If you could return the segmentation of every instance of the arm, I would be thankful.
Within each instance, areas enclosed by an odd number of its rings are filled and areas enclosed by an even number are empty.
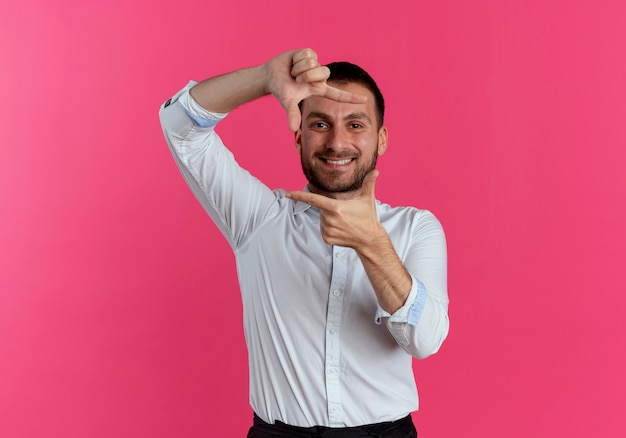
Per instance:
[[[360,103],[364,102],[365,98],[327,85],[326,81],[330,74],[329,68],[320,65],[315,52],[310,49],[301,49],[286,52],[271,59],[263,65],[239,70],[208,79],[197,85],[191,91],[191,95],[197,103],[210,112],[221,113],[227,113],[239,106],[268,94],[273,94],[287,112],[290,129],[295,132],[300,124],[300,112],[297,104],[307,97],[313,95],[323,96],[341,102],[349,102]]]
[[[377,296],[378,302],[381,308],[390,314],[394,313],[405,304],[412,286],[412,279],[399,258],[386,231],[379,223],[379,231],[369,241],[355,249],[362,263]]]
[[[396,252],[386,231],[379,222],[375,207],[374,186],[378,171],[374,170],[366,176],[361,193],[356,199],[338,200],[307,192],[296,191],[287,193],[288,198],[305,202],[319,208],[321,233],[326,243],[353,248],[357,252],[376,295],[379,306],[377,320],[385,318],[387,326],[397,343],[408,353],[417,358],[424,358],[437,352],[449,331],[447,284],[447,263],[445,237],[441,226],[432,214],[423,214],[413,229],[412,245],[403,262]]]
[[[417,358],[422,359],[437,352],[447,336],[449,331],[447,280],[447,254],[445,234],[441,225],[432,213],[422,210],[413,220],[410,226],[409,246],[401,259],[412,278],[412,288],[404,306],[391,315],[387,315],[379,311],[378,316],[383,318],[392,335],[405,351]]]
[[[249,232],[268,215],[275,202],[275,196],[269,189],[237,164],[231,152],[226,148],[213,128],[228,112],[243,104],[270,93],[274,94],[289,114],[290,126],[299,126],[300,115],[297,105],[299,100],[315,93],[345,101],[362,101],[363,97],[340,91],[328,86],[325,82],[329,74],[328,68],[319,65],[316,53],[309,49],[285,52],[262,65],[243,69],[208,79],[198,84],[190,84],[162,106],[160,115],[163,131],[178,166],[186,181],[203,207],[223,233],[233,248],[237,247]]]

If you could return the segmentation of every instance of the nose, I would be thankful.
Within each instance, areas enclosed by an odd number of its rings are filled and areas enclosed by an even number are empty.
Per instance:
[[[327,149],[335,151],[339,151],[347,148],[349,144],[347,135],[342,129],[335,127],[328,132],[326,144]]]

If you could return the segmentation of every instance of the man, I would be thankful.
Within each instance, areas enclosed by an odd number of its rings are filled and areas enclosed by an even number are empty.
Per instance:
[[[229,242],[235,253],[244,310],[244,330],[249,354],[250,401],[256,417],[247,437],[348,436],[413,437],[417,435],[409,414],[419,406],[410,357],[424,358],[438,351],[449,329],[445,238],[441,226],[430,212],[413,208],[393,208],[375,200],[376,160],[388,147],[388,132],[384,124],[384,100],[375,82],[363,69],[347,62],[320,66],[315,51],[307,49],[286,52],[259,66],[247,68],[188,85],[163,105],[160,114],[164,133],[176,161],[190,188]],[[285,109],[308,184],[305,191],[272,191],[239,166],[213,129],[234,108],[271,93]],[[258,140],[264,149],[269,141]]]

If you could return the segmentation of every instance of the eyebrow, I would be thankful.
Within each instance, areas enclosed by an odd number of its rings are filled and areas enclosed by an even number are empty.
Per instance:
[[[366,113],[362,112],[354,112],[344,116],[343,120],[357,119],[358,120],[365,120],[371,123],[371,120]],[[330,121],[330,117],[326,113],[314,111],[307,114],[306,120],[315,119],[320,119]]]

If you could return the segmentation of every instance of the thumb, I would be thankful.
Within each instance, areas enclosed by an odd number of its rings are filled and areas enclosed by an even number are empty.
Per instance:
[[[379,171],[375,169],[368,173],[365,177],[363,181],[362,188],[362,194],[370,197],[375,199],[375,186],[376,180],[379,175]]]

